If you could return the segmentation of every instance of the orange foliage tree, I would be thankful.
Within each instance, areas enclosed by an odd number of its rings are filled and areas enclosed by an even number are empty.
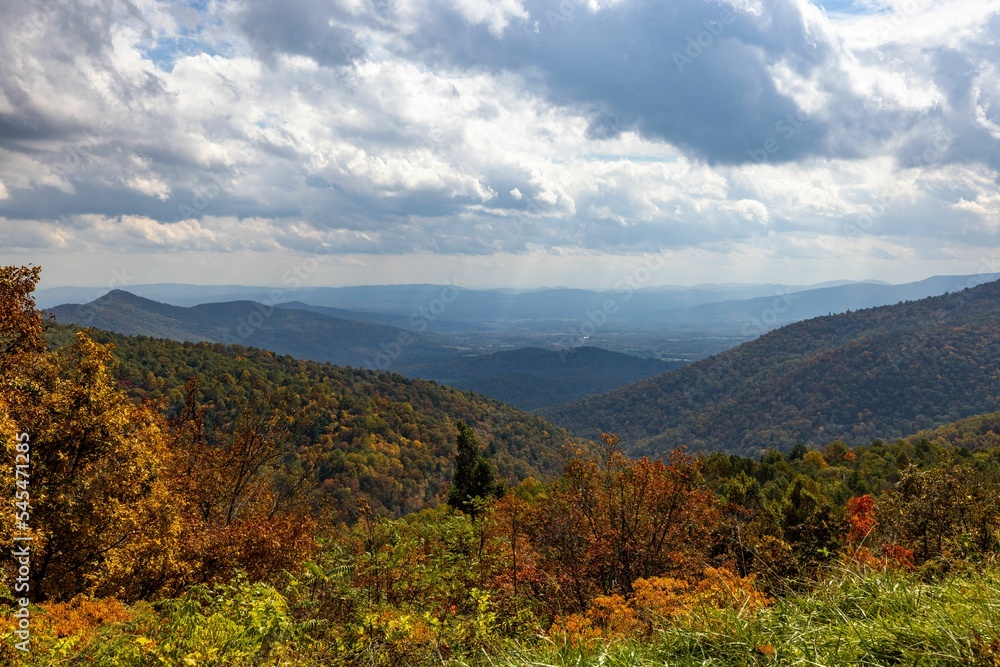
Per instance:
[[[849,530],[845,540],[849,546],[857,548],[869,537],[876,525],[876,508],[874,499],[868,494],[849,499],[846,505],[847,518],[849,525]]]
[[[700,461],[677,448],[666,461],[631,460],[622,453],[617,435],[601,434],[604,445],[602,460],[578,459],[570,462],[543,503],[537,504],[531,539],[542,578],[537,584],[549,589],[548,597],[557,605],[584,610],[595,595],[631,595],[635,579],[666,575],[683,578],[700,572],[705,566],[713,527],[718,517],[714,494],[698,485]]]
[[[198,400],[200,379],[192,377],[186,384],[187,395],[183,412],[171,424],[175,464],[167,481],[184,508],[183,549],[184,575],[174,586],[224,579],[240,568],[253,580],[261,580],[274,573],[291,568],[307,559],[315,549],[314,528],[306,498],[315,470],[308,465],[309,457],[302,457],[306,464],[295,479],[280,478],[284,458],[296,455],[303,439],[297,429],[300,424],[281,396],[261,395],[254,386],[246,387],[247,395],[239,399],[238,418],[209,435],[202,418],[205,407]]]

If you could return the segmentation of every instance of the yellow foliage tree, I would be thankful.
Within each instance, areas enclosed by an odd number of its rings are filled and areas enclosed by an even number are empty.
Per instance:
[[[99,345],[82,331],[71,346],[51,352],[46,350],[41,319],[30,295],[40,275],[37,269],[5,267],[0,274],[0,357],[2,361],[0,399],[5,405],[5,417],[30,438],[30,527],[32,534],[31,597],[36,600],[68,599],[81,592],[117,595],[131,599],[151,593],[161,578],[169,576],[177,522],[161,473],[166,468],[169,452],[161,418],[151,407],[134,405],[114,380],[111,346]]]

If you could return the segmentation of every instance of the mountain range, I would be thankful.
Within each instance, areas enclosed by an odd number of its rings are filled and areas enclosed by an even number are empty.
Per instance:
[[[249,345],[296,357],[343,366],[400,372],[410,377],[432,380],[460,389],[471,390],[524,409],[534,409],[613,389],[679,366],[683,363],[639,358],[612,351],[586,347],[560,351],[527,348],[480,355],[473,348],[444,334],[423,334],[388,324],[344,318],[352,311],[294,303],[284,307],[273,307],[254,302],[240,301],[183,307],[160,303],[117,289],[85,305],[62,305],[48,310],[58,322],[89,326],[126,335],[139,335],[183,341]],[[390,323],[396,316],[377,316]]]
[[[64,305],[49,309],[59,322],[95,327],[128,335],[140,335],[184,341],[204,341],[254,346],[293,356],[337,365],[374,368],[381,346],[388,346],[402,337],[406,342],[406,354],[413,359],[424,361],[453,354],[442,339],[386,325],[328,316],[304,310],[274,307],[251,301],[238,301],[181,307],[161,303],[120,290],[114,290],[90,303],[82,305]]]
[[[539,411],[546,418],[589,438],[604,430],[621,435],[633,454],[663,454],[677,445],[755,455],[768,448],[787,449],[797,444],[817,444],[839,439],[849,444],[866,444],[875,438],[892,439],[972,415],[1000,409],[1000,282],[991,282],[946,295],[811,319],[782,327],[735,348],[676,370],[606,393]]]
[[[690,288],[670,287],[601,292],[559,289],[519,290],[466,290],[455,286],[407,285],[286,290],[233,286],[137,285],[137,289],[177,301],[197,301],[208,296],[263,297],[264,301],[239,300],[176,306],[115,289],[85,305],[62,305],[49,309],[59,320],[118,332],[191,341],[249,344],[302,358],[354,367],[390,370],[491,396],[523,409],[553,409],[557,405],[634,383],[720,352],[786,324],[826,315],[927,297],[979,284],[996,276],[972,276],[940,276],[898,286],[874,282],[845,282],[807,288],[771,285],[707,285]],[[68,295],[72,290],[50,290],[41,299]],[[287,300],[292,293],[315,301]],[[640,438],[655,436],[639,429]]]
[[[162,407],[171,420],[184,413],[189,388],[196,385],[205,438],[224,444],[231,425],[251,412],[280,411],[287,420],[299,423],[297,435],[310,445],[310,464],[317,478],[310,498],[317,512],[335,512],[335,519],[356,521],[360,494],[367,496],[374,510],[399,515],[435,505],[444,499],[455,458],[456,419],[465,421],[485,443],[485,452],[507,483],[556,476],[574,451],[587,450],[592,444],[521,410],[484,397],[421,380],[413,380],[397,374],[342,367],[300,359],[257,348],[204,342],[184,342],[92,330],[95,341],[113,344],[118,383],[136,400],[149,400]],[[65,345],[72,339],[74,327],[56,324],[49,326],[48,337],[54,345]],[[289,467],[303,464],[293,458],[286,462]]]

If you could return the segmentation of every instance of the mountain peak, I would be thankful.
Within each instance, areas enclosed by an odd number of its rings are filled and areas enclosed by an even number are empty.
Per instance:
[[[97,306],[101,307],[118,306],[126,306],[154,310],[158,310],[164,308],[173,308],[172,306],[139,296],[123,289],[113,289],[90,302],[87,306]]]

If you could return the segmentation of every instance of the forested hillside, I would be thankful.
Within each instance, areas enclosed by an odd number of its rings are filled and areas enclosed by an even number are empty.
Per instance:
[[[876,438],[894,438],[975,414],[995,411],[1000,405],[1000,281],[954,293],[896,305],[812,319],[781,328],[741,346],[664,375],[566,405],[542,410],[541,415],[578,433],[592,436],[599,429],[621,433],[635,453],[662,453],[681,443],[694,448],[744,453],[840,439],[857,446]]]
[[[285,413],[295,424],[300,444],[317,457],[314,502],[336,512],[341,519],[356,520],[358,493],[363,493],[375,509],[383,508],[396,515],[432,506],[442,499],[454,462],[454,424],[459,418],[472,426],[489,445],[487,453],[503,477],[512,483],[528,477],[543,478],[559,474],[568,456],[587,443],[539,419],[491,399],[424,381],[389,373],[352,369],[276,355],[266,350],[209,343],[180,343],[168,340],[128,336],[93,330],[94,341],[112,344],[120,384],[137,400],[149,399],[162,404],[168,418],[178,418],[186,408],[186,385],[193,377],[201,381],[194,395],[206,423],[207,437],[224,432],[248,410]],[[68,340],[71,328],[55,327],[49,332],[52,340]]]
[[[37,268],[4,267],[0,280],[0,417],[5,452],[24,460],[32,486],[30,511],[22,508],[21,530],[36,530],[41,566],[32,571],[33,599],[67,598],[86,590],[138,598],[178,589],[194,581],[210,581],[240,568],[264,577],[309,553],[317,530],[324,532],[362,517],[397,516],[437,505],[446,497],[456,460],[456,423],[485,440],[484,466],[496,467],[507,484],[557,475],[567,460],[589,444],[534,417],[489,399],[396,375],[339,367],[277,356],[266,350],[208,343],[185,343],[77,329],[45,322],[29,297],[40,273]],[[3,539],[9,546],[10,528],[5,514]]]

